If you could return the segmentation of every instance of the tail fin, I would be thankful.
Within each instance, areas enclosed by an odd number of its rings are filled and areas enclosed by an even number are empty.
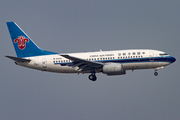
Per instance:
[[[7,22],[7,26],[9,30],[10,35],[15,49],[17,56],[18,57],[20,58],[25,57],[29,57],[36,56],[45,55],[58,54],[53,52],[43,50],[38,47],[25,32],[14,22]]]

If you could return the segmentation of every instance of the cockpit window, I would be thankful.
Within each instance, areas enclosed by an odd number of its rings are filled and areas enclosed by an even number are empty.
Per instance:
[[[158,55],[162,56],[169,55],[166,53],[161,53]]]

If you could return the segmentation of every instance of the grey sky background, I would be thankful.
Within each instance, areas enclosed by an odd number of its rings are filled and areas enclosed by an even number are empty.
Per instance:
[[[176,120],[180,119],[180,76],[179,71],[180,65],[179,61],[180,57],[179,51],[180,51],[180,0],[86,0],[56,0],[50,1],[28,0],[0,0],[0,35],[1,39],[0,50],[0,119],[3,120],[68,120],[149,120]],[[159,71],[159,76],[153,76],[154,70],[139,70],[132,72],[128,70],[126,75],[109,77],[103,74],[97,74],[98,79],[95,83],[87,79],[89,74],[80,75],[72,74],[61,74],[44,72],[16,66],[13,61],[4,57],[6,55],[16,56],[6,24],[7,21],[15,21],[33,40],[37,45],[43,49],[61,53],[81,52],[105,50],[134,49],[151,49],[162,50],[175,57],[177,61],[164,69]]]

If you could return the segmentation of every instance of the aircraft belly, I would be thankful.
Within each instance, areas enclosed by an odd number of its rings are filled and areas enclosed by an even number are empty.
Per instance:
[[[48,71],[52,72],[63,73],[77,73],[74,68],[66,66],[54,65],[55,64],[51,65],[48,69]]]
[[[139,63],[128,63],[122,64],[124,70],[129,70],[142,69],[150,69],[155,68],[161,66],[159,62],[143,62]]]
[[[125,63],[124,65],[123,63],[123,67],[125,70],[129,70],[140,69],[146,69],[146,64],[142,63]]]

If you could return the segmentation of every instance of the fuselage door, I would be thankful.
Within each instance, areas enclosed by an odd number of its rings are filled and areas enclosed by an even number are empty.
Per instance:
[[[42,68],[47,68],[47,62],[46,58],[43,58],[42,61]]]
[[[154,54],[155,53],[151,52],[150,51],[149,56],[150,61],[154,61]]]

